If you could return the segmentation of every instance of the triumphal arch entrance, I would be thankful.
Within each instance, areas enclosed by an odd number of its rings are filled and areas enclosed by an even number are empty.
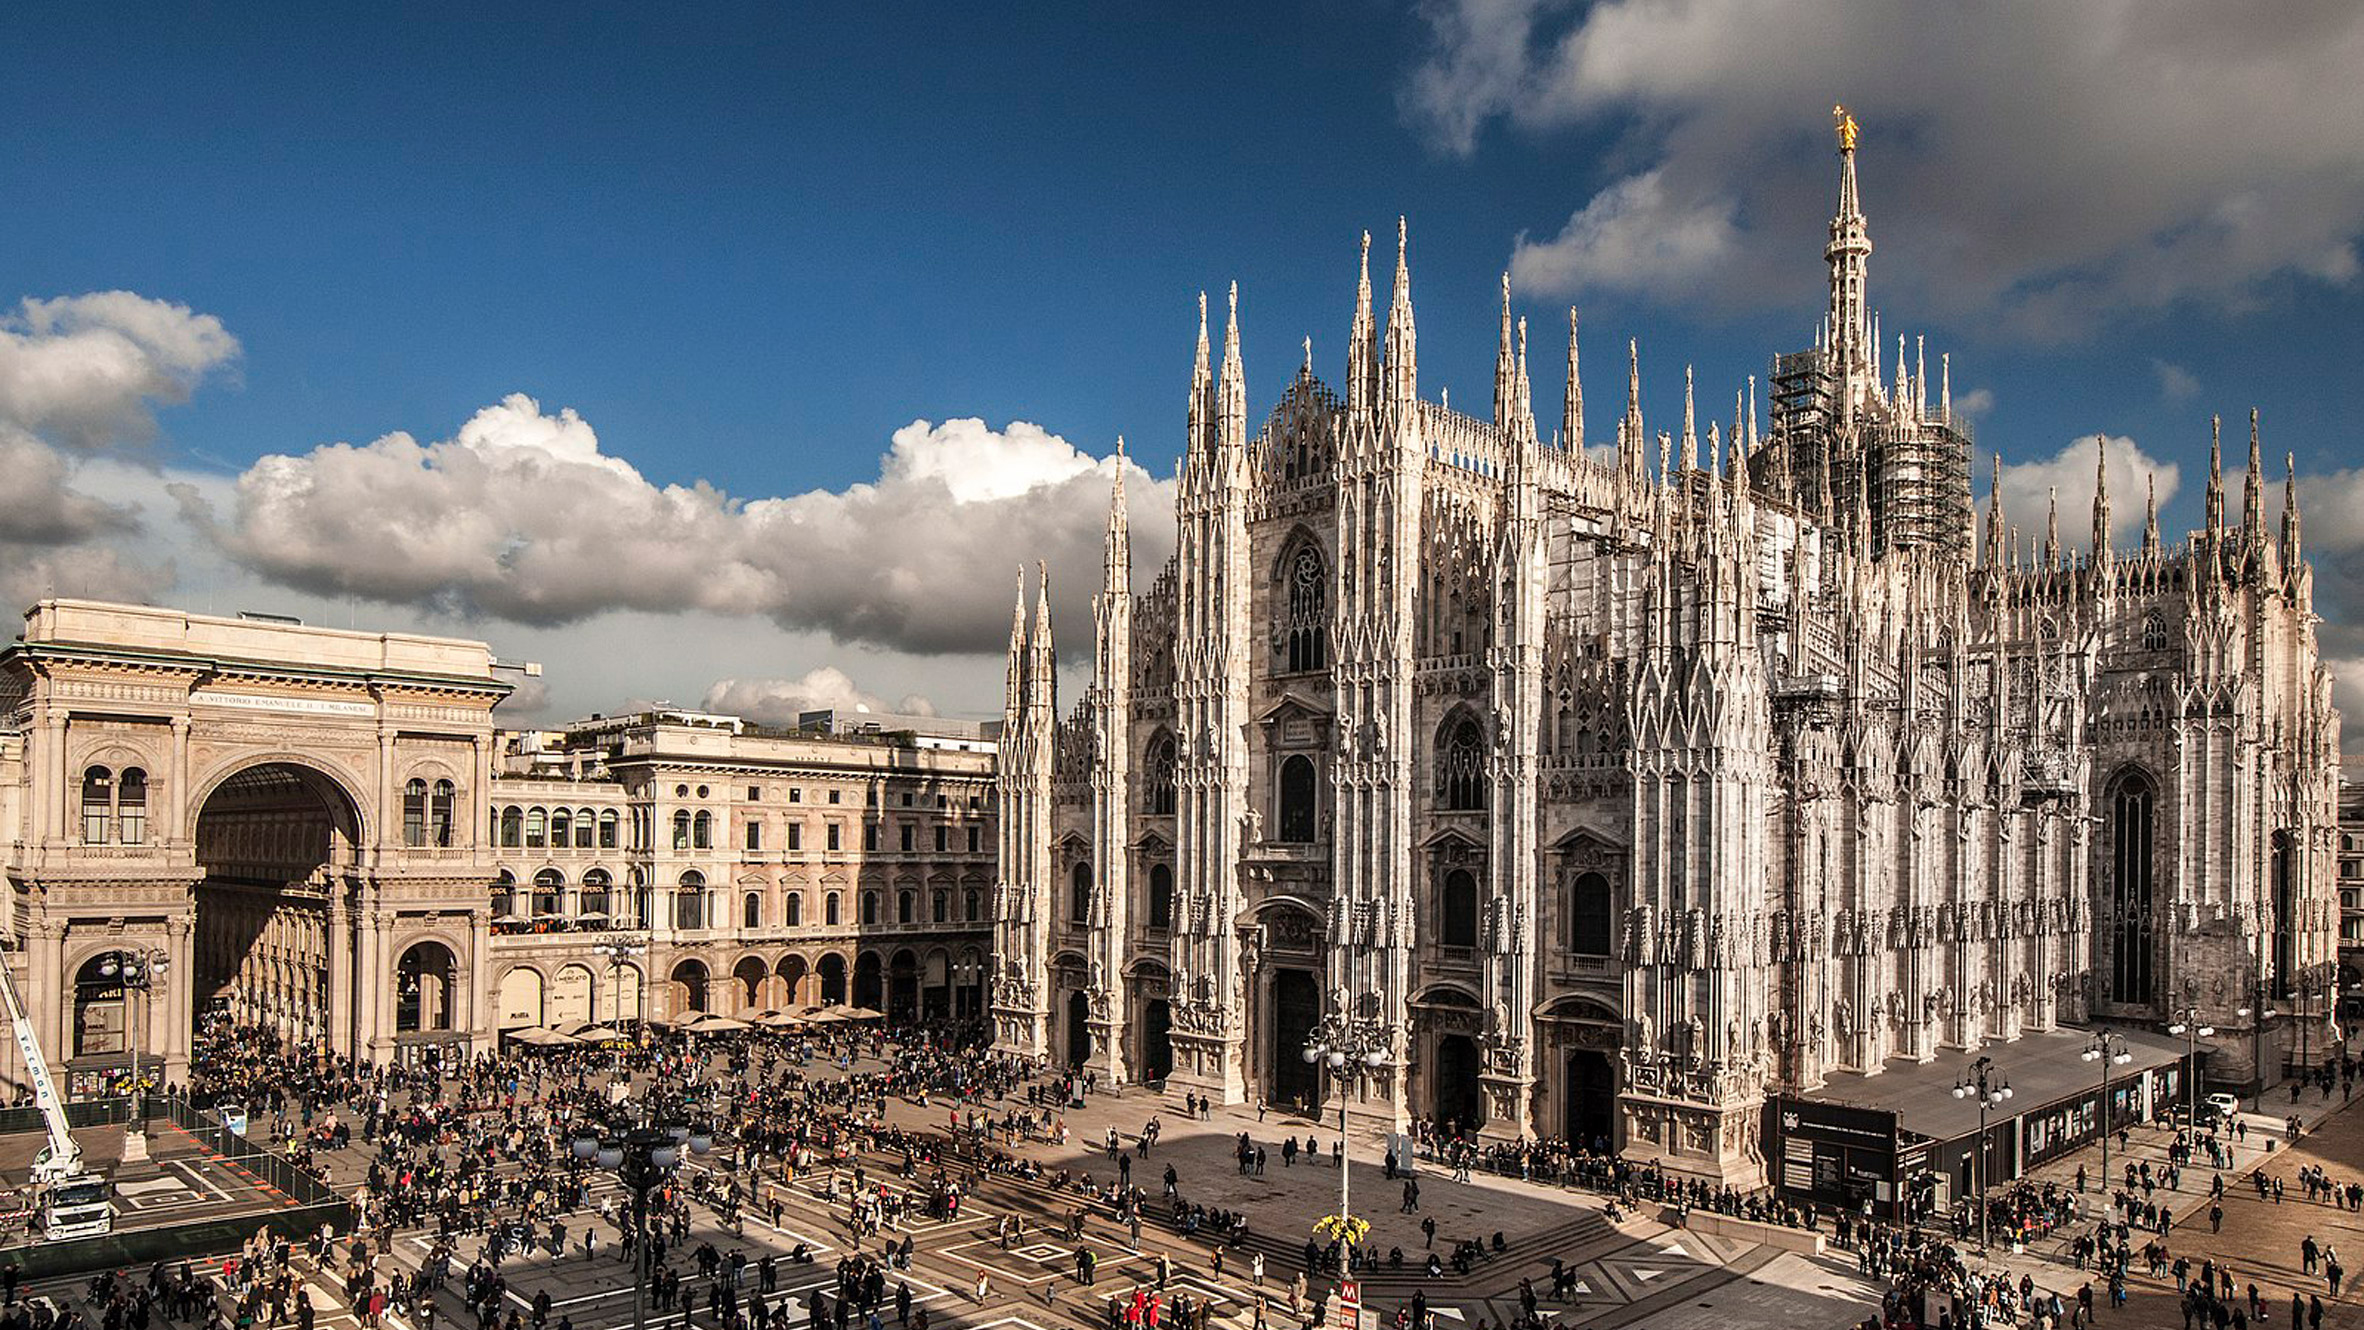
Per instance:
[[[10,896],[8,959],[44,1047],[68,1095],[97,1093],[136,1056],[170,1082],[186,1079],[193,1027],[208,1017],[271,1026],[287,1039],[367,1058],[391,1055],[401,1002],[433,1000],[459,1031],[490,1029],[487,794],[494,758],[491,708],[510,691],[483,642],[330,630],[275,618],[219,618],[145,607],[54,599],[28,611],[23,638],[0,657],[0,859]],[[440,957],[433,994],[404,993],[396,958],[427,953]],[[125,952],[167,962],[142,989],[117,982]],[[0,1061],[21,1076],[13,1046]]]

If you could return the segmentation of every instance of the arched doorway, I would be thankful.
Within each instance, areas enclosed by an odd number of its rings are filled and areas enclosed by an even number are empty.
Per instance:
[[[855,967],[853,989],[853,1005],[877,1010],[883,1008],[884,996],[883,967],[878,953],[866,950],[858,956]]]
[[[918,959],[910,949],[900,949],[894,955],[888,967],[889,980],[886,1010],[892,1020],[899,1022],[915,1020],[918,1014]]]
[[[825,1005],[836,1005],[845,1003],[847,999],[847,975],[844,957],[838,953],[828,953],[821,957],[817,967],[819,979],[819,1001]]]
[[[793,1009],[809,1004],[813,999],[808,990],[808,965],[802,956],[792,954],[781,959],[776,969],[780,982],[783,1008]]]
[[[195,854],[205,876],[194,886],[193,1008],[199,1019],[219,1011],[243,1022],[267,1025],[296,1040],[331,1038],[334,1046],[349,1051],[353,1039],[351,979],[330,973],[330,901],[345,889],[363,829],[355,802],[337,782],[320,770],[293,762],[271,761],[239,769],[216,783],[202,801],[195,822]],[[367,977],[372,995],[384,981],[382,974]]]
[[[1615,1072],[1606,1053],[1599,1049],[1578,1049],[1568,1055],[1565,1138],[1583,1148],[1601,1151],[1614,1144],[1616,1083]]]
[[[1272,1040],[1269,1052],[1269,1097],[1273,1103],[1307,1107],[1317,1104],[1319,1096],[1319,1070],[1305,1061],[1302,1053],[1321,1014],[1321,994],[1312,970],[1290,967],[1273,971]]]
[[[441,942],[422,941],[406,949],[398,963],[396,979],[396,1029],[399,1034],[452,1030],[453,1026],[452,998],[456,961],[451,951]]]
[[[555,1026],[578,1022],[588,1023],[593,1020],[594,983],[590,968],[580,964],[568,964],[560,968],[553,978],[546,1013],[549,1023]]]
[[[77,1059],[125,1055],[128,1050],[129,1002],[119,974],[106,974],[107,962],[116,953],[108,952],[91,957],[75,973],[73,987],[73,1035],[72,1056]]]
[[[951,1017],[950,961],[948,952],[938,947],[928,954],[922,971],[920,1013],[923,1020],[940,1021]]]
[[[1441,1127],[1456,1134],[1473,1133],[1483,1121],[1478,1049],[1475,1039],[1468,1034],[1444,1035],[1438,1040],[1435,1079],[1435,1115]]]
[[[769,976],[769,968],[761,957],[749,956],[741,959],[733,969],[734,982],[732,995],[736,1010],[744,1012],[761,1009],[764,1005],[766,982]]]
[[[532,967],[520,965],[507,972],[502,978],[499,993],[499,1025],[503,1030],[543,1024],[545,989],[543,976]]]
[[[703,962],[687,958],[676,965],[669,976],[674,989],[674,1014],[703,1013],[709,1011],[709,971]]]
[[[1141,1004],[1142,1038],[1141,1079],[1152,1084],[1163,1081],[1170,1073],[1173,1063],[1171,1036],[1171,1009],[1169,1000],[1163,997],[1149,999]]]
[[[1088,1022],[1089,1009],[1087,996],[1081,989],[1070,991],[1066,1007],[1066,1060],[1069,1066],[1080,1066],[1090,1059],[1092,1043]]]

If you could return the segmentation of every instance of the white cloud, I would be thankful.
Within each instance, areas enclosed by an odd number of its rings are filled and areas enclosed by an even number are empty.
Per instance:
[[[223,506],[182,490],[182,510],[219,549],[257,576],[314,594],[427,605],[445,614],[554,626],[617,610],[765,615],[789,630],[820,630],[836,640],[924,654],[995,651],[1006,641],[1010,587],[1020,551],[1041,553],[1059,574],[1057,607],[1072,629],[1086,614],[1116,458],[1092,458],[1058,436],[1021,421],[997,431],[976,420],[916,421],[894,433],[877,482],[780,498],[738,499],[703,484],[658,486],[601,448],[589,424],[568,410],[549,416],[532,399],[517,394],[479,412],[449,441],[425,444],[402,432],[361,445],[332,443],[298,456],[265,456],[237,480],[235,502]],[[1172,487],[1126,462],[1137,566],[1153,571],[1172,548]]]
[[[2158,379],[2162,397],[2171,402],[2187,401],[2197,395],[2201,386],[2197,376],[2187,369],[2163,359],[2154,358],[2151,365]]]
[[[1432,0],[1430,54],[1407,78],[1400,105],[1443,151],[1468,155],[1496,122],[1539,134],[1575,127],[1612,134],[1612,180],[1575,208],[1566,233],[1539,246],[1521,239],[1522,282],[1539,295],[1657,283],[1666,297],[1724,309],[1795,301],[1802,254],[1817,254],[1835,173],[1825,108],[1843,99],[1865,126],[1860,168],[1875,240],[1874,293],[1891,309],[2007,315],[2006,329],[2030,336],[2071,336],[2118,309],[2157,309],[2187,297],[2239,306],[2279,274],[2342,285],[2355,279],[2364,214],[2364,103],[2364,9],[2343,0],[2276,5],[2272,19],[2209,0],[2094,0],[2080,5],[1926,6],[1847,0],[1803,7],[1783,0],[1615,0],[1575,9],[1547,0]]]
[[[894,701],[859,689],[851,677],[836,666],[820,666],[795,679],[724,678],[716,681],[706,692],[702,705],[705,710],[740,716],[766,724],[793,725],[803,712],[831,708],[846,708],[924,716],[936,715],[936,707],[928,697],[910,693]]]
[[[2087,436],[2071,441],[2051,457],[2025,462],[2003,462],[2000,482],[2006,522],[2033,536],[2040,548],[2047,526],[2051,498],[2057,494],[2062,548],[2081,551],[2089,547],[2097,468],[2097,436]],[[2180,476],[2178,465],[2148,456],[2130,438],[2114,436],[2107,439],[2111,534],[2113,546],[2124,546],[2130,537],[2138,539],[2145,519],[2147,486],[2155,478],[2158,504],[2164,509],[2177,492]]]
[[[1955,412],[1963,416],[1974,419],[1982,417],[1991,411],[1995,403],[1995,395],[1991,389],[1982,387],[1964,392],[1954,393],[1951,406]]]
[[[56,594],[145,601],[159,594],[173,582],[173,563],[126,547],[144,531],[138,504],[104,499],[79,484],[90,456],[152,438],[156,405],[184,401],[202,379],[234,361],[239,348],[214,317],[119,290],[57,299],[26,299],[10,314],[0,315],[0,498],[0,597],[17,604]]]

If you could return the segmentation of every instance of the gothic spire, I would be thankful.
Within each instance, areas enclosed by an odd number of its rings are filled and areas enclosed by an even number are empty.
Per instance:
[[[1104,545],[1105,565],[1104,592],[1111,597],[1128,594],[1130,573],[1129,526],[1125,490],[1126,449],[1123,437],[1118,435],[1114,473]]]
[[[1619,448],[1618,466],[1621,478],[1636,486],[1645,481],[1647,465],[1646,456],[1647,441],[1640,404],[1638,357],[1638,341],[1629,339],[1629,366],[1628,395],[1625,413],[1619,424],[1618,442]]]
[[[2209,473],[2204,502],[2204,526],[2212,543],[2216,539],[2223,525],[2223,507],[2224,503],[2221,455],[2221,416],[2211,415],[2211,444]]]
[[[1408,417],[1417,401],[1416,333],[1414,323],[1408,264],[1408,229],[1404,219],[1399,216],[1398,251],[1386,336],[1386,364],[1388,405],[1401,418]]]
[[[2111,510],[2107,488],[2107,435],[2097,433],[2097,460],[2096,485],[2092,509],[2091,554],[2093,562],[2098,565],[2109,561],[2111,554],[2110,534]]]
[[[2155,473],[2147,473],[2146,478],[2146,510],[2144,544],[2144,554],[2155,560],[2160,553],[2160,535],[2156,494]]]
[[[1697,470],[1699,442],[1696,430],[1693,385],[1693,369],[1686,365],[1684,411],[1682,433],[1682,469],[1687,472]]]
[[[2250,414],[2250,440],[2248,470],[2245,478],[2242,526],[2245,543],[2263,543],[2262,484],[2262,466],[2258,410],[2253,407]]]
[[[1241,358],[1238,313],[1238,294],[1236,281],[1230,284],[1225,346],[1218,390],[1219,409],[1218,444],[1229,465],[1236,465],[1240,470],[1233,474],[1244,474],[1245,428],[1246,411],[1244,377]]]
[[[1522,316],[1516,324],[1516,350],[1511,391],[1511,411],[1508,422],[1515,443],[1522,444],[1535,442],[1536,432],[1527,362],[1527,322]]]
[[[1348,401],[1351,412],[1367,413],[1377,405],[1379,376],[1377,335],[1372,306],[1372,290],[1369,273],[1370,234],[1366,230],[1362,235],[1356,306],[1349,338]]]
[[[1569,309],[1569,330],[1567,354],[1567,373],[1563,405],[1562,446],[1575,455],[1581,455],[1584,445],[1583,399],[1580,377],[1578,337],[1578,311],[1572,305]]]
[[[1209,341],[1207,327],[1207,300],[1203,289],[1198,296],[1198,327],[1195,356],[1188,408],[1188,438],[1186,450],[1186,467],[1208,449],[1208,435],[1213,413],[1213,384],[1210,369]]]
[[[1855,153],[1857,129],[1855,120],[1841,107],[1834,107],[1840,162],[1839,198],[1830,226],[1825,258],[1829,268],[1829,301],[1825,319],[1829,329],[1831,368],[1843,375],[1867,365],[1872,357],[1867,317],[1866,268],[1872,248],[1858,193]]]
[[[2043,552],[2046,562],[2056,569],[2059,565],[2060,557],[2059,514],[2057,487],[2048,487],[2048,508],[2046,538]]]
[[[1023,563],[1018,566],[1016,600],[1008,651],[1005,709],[1012,719],[1024,705],[1027,656],[1026,586]]]
[[[1511,401],[1515,373],[1510,282],[1509,273],[1505,269],[1500,278],[1500,325],[1497,360],[1494,383],[1494,418],[1497,428],[1508,430],[1514,412]]]
[[[1034,664],[1029,683],[1036,690],[1046,690],[1053,675],[1054,661],[1051,608],[1051,585],[1046,562],[1038,561],[1038,594],[1034,624],[1030,644]]]
[[[2282,561],[2286,574],[2295,580],[2300,570],[2302,559],[2302,538],[2300,504],[2295,477],[2295,461],[2293,453],[2286,453],[2286,480],[2282,526]]]

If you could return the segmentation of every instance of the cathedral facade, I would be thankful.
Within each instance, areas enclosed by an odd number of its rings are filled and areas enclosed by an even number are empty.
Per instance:
[[[1644,424],[1635,354],[1612,449],[1589,455],[1572,310],[1560,428],[1547,443],[1534,417],[1525,330],[1504,305],[1491,420],[1422,397],[1403,233],[1384,325],[1375,316],[1367,236],[1342,389],[1303,369],[1251,435],[1234,291],[1219,364],[1211,363],[1203,299],[1171,563],[1134,590],[1121,489],[1111,510],[1088,693],[1060,714],[1047,593],[1013,618],[1002,751],[992,1019],[1001,1047],[1236,1101],[1324,1103],[1395,1128],[1420,1115],[1498,1136],[1561,1136],[1737,1186],[1762,1184],[1766,1096],[2074,1023],[2212,1026],[2210,1077],[2256,1082],[2331,1035],[2338,720],[2317,651],[2294,487],[2271,531],[2254,417],[2238,515],[2213,459],[2201,527],[2169,542],[2152,507],[2138,548],[2113,549],[2107,486],[2093,500],[2089,554],[2063,548],[2057,506],[2040,540],[1973,503],[1970,430],[1918,351],[1885,366],[1864,280],[1871,246],[1844,121],[1826,308],[1809,349],[1775,358],[1762,417],[1748,386],[1725,423],[1686,406],[1678,433]],[[1331,1074],[1300,1055],[1311,1038],[1381,1048],[1385,1065]]]

